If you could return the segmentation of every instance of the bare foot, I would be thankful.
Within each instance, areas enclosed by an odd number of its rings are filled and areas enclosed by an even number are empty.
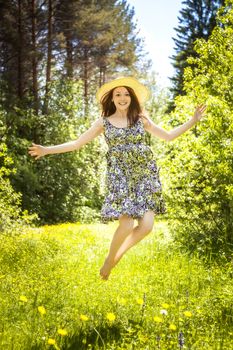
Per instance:
[[[100,270],[100,275],[103,280],[108,280],[109,274],[110,276],[111,271],[114,266],[114,263],[110,263],[108,259],[107,257],[101,269]]]

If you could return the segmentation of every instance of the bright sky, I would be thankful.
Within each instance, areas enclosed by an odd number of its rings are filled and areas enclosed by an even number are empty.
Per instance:
[[[171,85],[170,80],[167,78],[172,76],[174,72],[171,59],[168,58],[173,55],[175,43],[172,37],[177,37],[174,28],[178,26],[178,18],[177,18],[182,7],[182,0],[128,0],[129,5],[135,9],[135,18],[137,21],[137,28],[140,30],[139,35],[145,38],[145,50],[149,53],[149,57],[153,62],[153,70],[158,73],[158,83],[163,87]]]

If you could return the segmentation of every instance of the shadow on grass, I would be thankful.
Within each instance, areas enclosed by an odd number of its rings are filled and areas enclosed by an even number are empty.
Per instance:
[[[121,340],[122,336],[121,332],[123,328],[119,325],[113,325],[109,326],[105,325],[105,326],[92,329],[88,331],[81,330],[78,335],[73,335],[71,338],[67,339],[67,344],[61,348],[64,350],[83,350],[90,349],[90,344],[92,349],[105,349],[106,345],[110,343],[114,342],[115,344]]]

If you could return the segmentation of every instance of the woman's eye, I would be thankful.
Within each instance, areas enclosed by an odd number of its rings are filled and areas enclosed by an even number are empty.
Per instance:
[[[114,95],[116,96],[117,97],[121,96],[122,95],[118,93]],[[124,95],[127,96],[127,97],[131,95],[127,93]]]

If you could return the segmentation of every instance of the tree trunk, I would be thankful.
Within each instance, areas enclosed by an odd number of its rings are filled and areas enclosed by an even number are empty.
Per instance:
[[[66,37],[66,52],[67,54],[65,66],[66,68],[66,73],[67,77],[72,79],[73,77],[73,46],[72,41],[67,35]]]
[[[85,116],[87,116],[88,112],[88,50],[85,46],[84,51],[84,77],[83,75],[84,81],[84,102]]]
[[[35,0],[32,0],[31,3],[31,13],[32,37],[32,63],[33,87],[32,87],[34,99],[34,106],[36,114],[38,114],[38,86],[37,67],[37,60],[36,41],[36,17]]]
[[[48,20],[47,25],[48,25],[47,44],[47,56],[46,75],[45,95],[43,110],[44,115],[45,114],[48,114],[48,109],[49,89],[49,85],[51,81],[51,70],[52,50],[52,0],[48,0]]]
[[[100,66],[99,68],[99,87],[101,87],[102,83],[102,70]]]
[[[99,87],[103,85],[105,83],[106,79],[106,67],[104,66],[100,66],[99,71]]]
[[[22,47],[23,41],[22,22],[22,7],[21,0],[18,0],[18,51],[17,73],[17,94],[20,100],[23,96],[23,91],[22,72]]]
[[[102,84],[105,84],[106,80],[106,65],[102,70]]]

